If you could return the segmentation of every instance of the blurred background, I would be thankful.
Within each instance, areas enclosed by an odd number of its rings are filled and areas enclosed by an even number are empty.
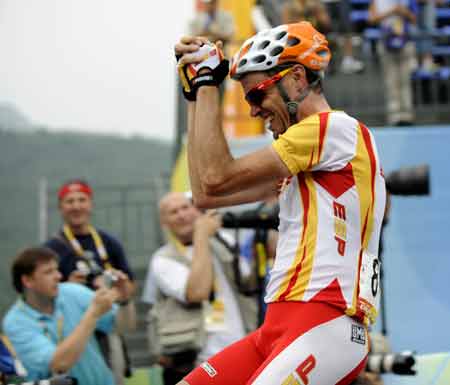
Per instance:
[[[139,279],[143,279],[150,255],[162,242],[156,202],[166,190],[189,190],[183,138],[186,130],[185,108],[177,81],[173,47],[179,37],[195,31],[197,19],[211,1],[88,0],[0,0],[0,254],[3,261],[0,271],[0,315],[15,298],[9,278],[10,260],[21,247],[43,241],[56,232],[60,224],[57,209],[56,187],[70,178],[83,177],[91,183],[95,192],[94,223],[116,235],[124,244],[129,260]],[[324,29],[335,53],[324,83],[325,93],[333,108],[344,110],[369,126],[374,133],[386,174],[408,167],[428,165],[429,193],[425,195],[393,193],[388,223],[384,231],[384,312],[377,328],[387,334],[393,351],[411,350],[431,358],[415,378],[398,376],[385,377],[385,384],[444,384],[449,374],[450,306],[448,277],[450,273],[450,184],[448,171],[450,135],[450,4],[448,0],[425,0],[417,6],[418,29],[408,37],[416,47],[413,57],[408,58],[406,87],[410,95],[412,108],[397,120],[387,99],[386,68],[383,63],[383,26],[369,23],[370,0],[285,1],[219,0],[216,9],[228,14],[233,22],[223,38],[229,56],[248,37],[260,29],[281,23],[289,17],[311,20]],[[238,83],[228,80],[223,91],[223,125],[234,154],[240,155],[270,142],[262,123],[250,118]],[[131,359],[136,367],[145,366],[147,356],[142,334],[130,335]]]

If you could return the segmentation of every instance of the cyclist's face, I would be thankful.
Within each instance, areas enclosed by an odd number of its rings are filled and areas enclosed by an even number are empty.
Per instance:
[[[259,72],[246,74],[240,81],[251,109],[249,114],[253,117],[259,117],[264,120],[266,128],[272,132],[275,139],[281,134],[285,132],[289,126],[289,118],[286,107],[275,83],[271,84],[266,88],[259,90],[255,90],[259,84],[260,85],[272,78],[267,73]],[[281,78],[280,82],[284,80]]]

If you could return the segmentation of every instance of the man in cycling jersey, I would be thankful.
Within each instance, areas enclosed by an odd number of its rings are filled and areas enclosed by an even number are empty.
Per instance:
[[[229,67],[220,50],[220,43],[215,45],[199,37],[183,37],[175,47],[184,95],[189,102],[188,155],[191,186],[195,205],[205,208],[227,206],[262,200],[278,193],[280,208],[279,236],[275,260],[266,290],[267,313],[263,325],[253,333],[204,362],[184,379],[179,385],[228,384],[312,384],[316,385],[349,384],[364,367],[368,350],[367,324],[374,322],[377,313],[379,272],[378,247],[385,202],[385,184],[374,139],[365,125],[342,111],[332,110],[323,94],[322,81],[331,56],[326,38],[306,21],[262,31],[245,41],[232,60],[230,76],[241,83],[253,117],[263,118],[276,139],[271,145],[240,158],[232,157],[220,124],[218,86],[228,73]]]

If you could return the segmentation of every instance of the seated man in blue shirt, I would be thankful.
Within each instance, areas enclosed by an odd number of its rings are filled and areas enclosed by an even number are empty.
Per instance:
[[[124,273],[117,272],[117,279],[112,288],[102,288],[94,292],[84,286],[74,283],[59,283],[61,275],[58,269],[57,255],[49,249],[40,247],[26,249],[16,256],[12,268],[12,278],[16,290],[21,296],[9,310],[3,321],[3,329],[27,371],[29,380],[36,380],[48,378],[53,374],[66,373],[78,379],[79,383],[85,385],[114,385],[113,374],[105,362],[93,333],[97,329],[109,334],[115,325],[123,323],[121,312],[114,303],[122,301],[127,292],[126,285],[127,279]]]

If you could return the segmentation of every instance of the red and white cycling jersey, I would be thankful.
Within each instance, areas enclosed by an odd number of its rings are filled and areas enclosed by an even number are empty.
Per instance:
[[[377,314],[379,291],[379,269],[378,252],[381,227],[384,214],[386,196],[385,183],[374,139],[366,126],[341,111],[329,111],[310,116],[290,128],[273,143],[274,148],[293,176],[284,181],[279,195],[280,211],[279,237],[274,265],[271,271],[265,302],[290,301],[323,302],[337,307],[347,314],[367,323],[373,322]]]

